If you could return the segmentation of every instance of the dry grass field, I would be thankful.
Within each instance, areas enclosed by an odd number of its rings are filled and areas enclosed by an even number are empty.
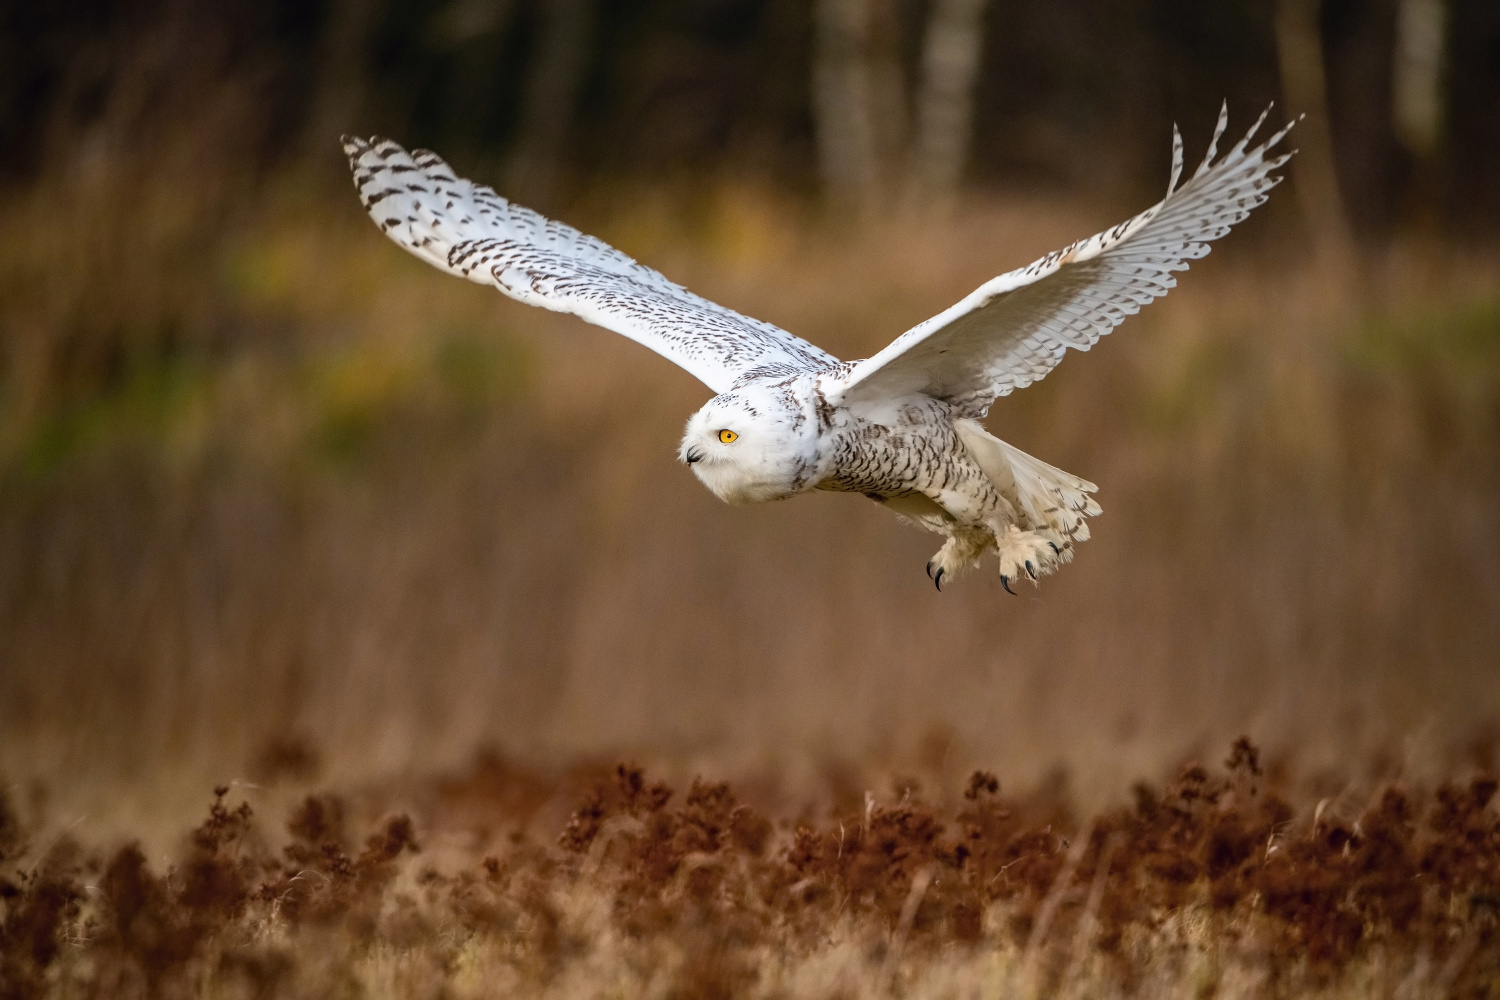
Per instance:
[[[991,414],[993,432],[1100,485],[1104,514],[1073,566],[1013,598],[986,572],[936,593],[921,568],[936,543],[858,497],[820,496],[744,510],[721,506],[672,458],[683,421],[706,395],[690,377],[620,338],[439,275],[382,240],[344,186],[288,169],[242,200],[162,142],[147,162],[92,172],[86,156],[51,181],[9,194],[0,218],[0,313],[6,326],[0,420],[0,995],[9,996],[1241,996],[1494,996],[1500,989],[1500,844],[1495,803],[1500,542],[1500,260],[1444,241],[1401,240],[1342,271],[1313,266],[1288,192],[1215,249],[1167,299]],[[1036,192],[971,198],[953,217],[832,226],[800,202],[727,180],[693,189],[601,184],[571,207],[574,220],[709,297],[785,326],[845,357],[862,357],[987,279],[1140,207]]]
[[[29,845],[8,802],[0,813],[5,935],[0,941],[0,974],[6,996],[397,997],[606,996],[708,997],[1247,996],[1492,996],[1500,979],[1500,826],[1492,777],[1420,792],[1389,784],[1368,804],[1341,796],[1300,811],[1279,793],[1248,740],[1238,740],[1222,768],[1187,767],[1166,788],[1137,784],[1133,802],[1081,821],[1056,789],[1017,798],[1003,794],[994,775],[977,770],[954,801],[934,805],[911,779],[888,795],[836,796],[822,813],[771,818],[723,784],[695,780],[684,794],[628,765],[549,778],[484,754],[464,771],[405,788],[303,797],[217,787],[210,810],[167,861],[155,862],[135,843],[100,851],[63,836]],[[268,825],[248,797],[280,807],[280,824]],[[551,816],[565,799],[576,803],[559,833]],[[417,819],[390,806],[415,802]]]

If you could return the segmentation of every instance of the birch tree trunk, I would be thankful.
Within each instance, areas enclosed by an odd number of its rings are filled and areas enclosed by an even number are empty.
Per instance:
[[[1290,174],[1300,209],[1309,228],[1320,263],[1342,273],[1354,264],[1354,243],[1341,197],[1331,133],[1324,55],[1319,25],[1321,0],[1278,0],[1275,18],[1276,37],[1282,87],[1289,112],[1306,115],[1297,130],[1299,151]]]
[[[1443,77],[1448,16],[1445,0],[1400,0],[1393,67],[1392,108],[1393,130],[1400,141],[1418,158],[1430,157],[1436,150],[1441,137],[1444,115]]]
[[[829,198],[843,210],[869,211],[879,199],[880,167],[872,97],[871,70],[866,56],[870,30],[870,0],[815,0],[814,13],[813,95],[820,174]]]
[[[902,61],[901,41],[903,29],[894,0],[864,0],[866,7],[867,29],[864,54],[869,70],[870,88],[869,95],[876,163],[878,203],[888,206],[899,189],[908,166],[911,118],[908,83]]]
[[[1447,114],[1446,57],[1449,16],[1447,0],[1400,0],[1392,68],[1392,131],[1411,155],[1414,168],[1403,208],[1406,224],[1415,231],[1433,235],[1440,229],[1441,183],[1440,155]]]
[[[973,93],[981,63],[984,15],[989,0],[935,0],[924,42],[920,91],[917,101],[915,143],[912,152],[908,185],[908,203],[922,207],[944,209],[951,206],[968,159],[973,123]]]

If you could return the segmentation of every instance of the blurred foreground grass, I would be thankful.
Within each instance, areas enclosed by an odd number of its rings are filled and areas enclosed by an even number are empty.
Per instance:
[[[1256,747],[1238,739],[1222,767],[1187,766],[1173,782],[1136,785],[1132,805],[1080,816],[1056,787],[1018,797],[981,770],[951,790],[909,776],[887,792],[846,788],[798,816],[743,800],[726,784],[695,779],[684,794],[626,764],[540,773],[488,753],[446,775],[299,796],[310,758],[287,747],[255,785],[216,788],[208,816],[168,850],[82,842],[70,831],[39,841],[35,814],[0,794],[0,991],[7,996],[743,997],[1166,996],[1490,996],[1500,983],[1500,824],[1490,775],[1428,787],[1389,783],[1369,797],[1345,791],[1312,804],[1262,768]]]
[[[312,738],[327,782],[356,783],[453,765],[482,744],[548,768],[626,751],[678,778],[703,767],[810,790],[840,768],[879,774],[933,759],[950,775],[981,765],[1028,786],[1063,768],[1085,807],[1243,730],[1324,782],[1438,774],[1483,756],[1500,711],[1493,629],[1500,612],[1500,281],[1496,260],[1442,244],[1401,244],[1372,255],[1363,284],[1343,284],[1305,264],[1295,220],[1280,202],[1220,245],[1168,298],[1039,385],[996,404],[990,428],[1043,459],[1099,482],[1105,514],[1075,565],[1040,591],[1011,599],[986,572],[937,595],[920,570],[935,543],[857,498],[824,495],[748,510],[720,506],[672,458],[682,422],[707,393],[688,376],[623,339],[441,275],[382,240],[348,191],[294,170],[256,185],[202,184],[167,168],[64,173],[10,197],[0,220],[0,311],[6,330],[0,388],[0,761],[12,781],[34,780],[99,831],[177,831],[211,783],[241,775],[279,739]],[[574,220],[707,296],[787,327],[845,357],[863,357],[989,277],[1134,211],[1043,196],[970,201],[951,221],[897,219],[840,229],[761,189],[726,183],[697,191],[603,188],[575,205]]]

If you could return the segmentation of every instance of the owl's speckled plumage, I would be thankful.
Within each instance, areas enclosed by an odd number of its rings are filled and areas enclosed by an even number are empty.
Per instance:
[[[1174,276],[1266,199],[1290,153],[1272,154],[1290,124],[1253,149],[1249,144],[1266,115],[1222,159],[1213,160],[1228,119],[1223,111],[1200,168],[1181,187],[1182,143],[1174,128],[1172,176],[1165,199],[1126,222],[990,281],[949,309],[913,328],[868,360],[845,363],[788,332],[703,299],[602,242],[505,200],[486,187],[461,179],[433,152],[405,150],[391,140],[344,138],[357,190],[371,216],[391,238],[433,265],[533,305],[576,315],[629,337],[684,367],[718,394],[688,421],[679,456],[717,496],[734,503],[781,499],[814,489],[861,493],[948,540],[927,566],[938,587],[995,549],[1005,589],[1024,574],[1035,580],[1071,560],[1075,544],[1090,537],[1086,518],[1100,513],[1093,484],[1041,462],[990,435],[980,423],[994,399],[1045,377],[1070,347],[1082,351],[1176,283]]]

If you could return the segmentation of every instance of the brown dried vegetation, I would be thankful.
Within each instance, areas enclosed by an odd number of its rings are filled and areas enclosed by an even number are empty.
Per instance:
[[[105,853],[60,838],[37,854],[8,799],[0,799],[0,996],[198,996],[207,986],[245,996],[358,994],[385,986],[423,995],[567,994],[606,975],[682,998],[885,990],[925,995],[936,969],[1038,990],[1152,993],[1167,978],[1193,981],[1204,996],[1230,992],[1228,970],[1253,968],[1262,994],[1367,981],[1370,969],[1445,994],[1490,996],[1500,983],[1500,823],[1493,776],[1422,790],[1389,785],[1355,816],[1325,801],[1301,811],[1266,780],[1255,747],[1241,739],[1218,774],[1191,764],[1166,788],[1136,787],[1133,804],[1078,823],[1057,794],[1007,798],[993,775],[976,771],[952,808],[939,808],[911,793],[810,819],[774,822],[723,784],[695,781],[684,796],[626,764],[589,782],[554,846],[523,832],[543,791],[568,787],[482,756],[472,775],[443,781],[432,823],[454,822],[451,800],[469,794],[464,823],[476,820],[482,799],[498,812],[484,821],[516,832],[485,839],[486,851],[427,857],[409,814],[389,815],[355,848],[348,802],[335,795],[309,796],[293,811],[278,849],[248,803],[230,804],[223,786],[171,866],[158,873],[135,843]],[[808,979],[821,957],[843,971]]]

